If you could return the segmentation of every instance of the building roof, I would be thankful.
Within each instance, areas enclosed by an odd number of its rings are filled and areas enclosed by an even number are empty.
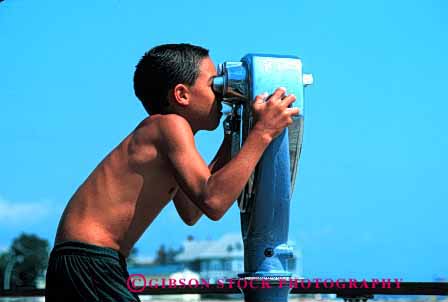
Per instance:
[[[230,258],[237,258],[242,259],[244,255],[243,250],[243,242],[240,234],[226,234],[219,239],[214,241],[210,240],[199,240],[183,241],[183,252],[176,256],[176,261],[182,262],[186,262],[203,259]]]
[[[172,274],[177,272],[182,271],[186,268],[183,264],[174,264],[156,265],[152,265],[144,264],[146,265],[130,266],[128,267],[128,271],[130,275],[135,274],[142,274],[146,276],[168,276]]]

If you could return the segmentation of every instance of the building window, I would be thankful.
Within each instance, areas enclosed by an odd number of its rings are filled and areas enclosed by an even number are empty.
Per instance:
[[[242,251],[242,247],[241,243],[236,243],[235,246],[236,250],[240,251],[241,249]]]
[[[222,265],[221,261],[217,260],[212,260],[210,261],[209,270],[213,270],[213,271],[217,270],[221,270],[223,269],[223,265]]]

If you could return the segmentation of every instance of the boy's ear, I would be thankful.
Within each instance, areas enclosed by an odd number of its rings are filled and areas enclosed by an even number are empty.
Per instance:
[[[173,89],[174,102],[177,104],[181,106],[188,106],[190,101],[190,91],[188,87],[186,85],[182,84],[177,84]]]

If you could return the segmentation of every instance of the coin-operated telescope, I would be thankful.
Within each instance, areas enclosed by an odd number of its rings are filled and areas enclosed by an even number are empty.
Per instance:
[[[218,76],[214,78],[213,89],[223,102],[231,107],[232,155],[236,154],[247,137],[253,123],[251,106],[255,96],[265,92],[272,93],[279,87],[285,87],[288,94],[294,94],[297,100],[291,105],[300,109],[300,115],[294,118],[292,124],[273,140],[265,151],[256,168],[238,199],[241,216],[241,227],[244,246],[244,272],[238,276],[246,281],[239,284],[249,284],[242,289],[246,301],[256,302],[286,301],[291,288],[284,281],[293,276],[288,270],[288,260],[293,257],[293,249],[287,244],[288,238],[290,202],[297,172],[302,142],[304,109],[304,87],[313,83],[312,75],[302,73],[302,64],[299,58],[292,56],[249,54],[242,58],[240,62],[226,62],[218,65]],[[275,286],[279,279],[283,279],[283,286]],[[270,288],[261,288],[263,283],[269,282]]]

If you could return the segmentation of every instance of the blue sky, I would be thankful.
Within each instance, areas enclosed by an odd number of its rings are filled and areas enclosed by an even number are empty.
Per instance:
[[[135,64],[146,50],[160,43],[187,42],[208,47],[215,63],[239,59],[247,53],[264,53],[298,55],[303,59],[304,71],[314,73],[315,83],[306,89],[305,134],[299,173],[291,209],[290,238],[298,243],[304,255],[304,271],[307,277],[398,277],[408,281],[429,281],[436,276],[448,277],[448,218],[447,153],[448,70],[447,5],[445,1],[348,1],[224,1],[83,1],[79,2],[6,0],[0,4],[0,134],[0,248],[6,248],[21,231],[37,233],[52,243],[59,218],[68,199],[101,159],[146,116],[133,92],[132,79]],[[238,208],[234,206],[219,223],[202,219],[194,228],[183,225],[172,206],[168,206],[137,244],[142,257],[153,257],[160,244],[176,247],[190,234],[200,239],[217,238],[226,233],[240,232]],[[197,145],[204,158],[210,160],[222,137],[222,128],[214,132],[198,134]]]

